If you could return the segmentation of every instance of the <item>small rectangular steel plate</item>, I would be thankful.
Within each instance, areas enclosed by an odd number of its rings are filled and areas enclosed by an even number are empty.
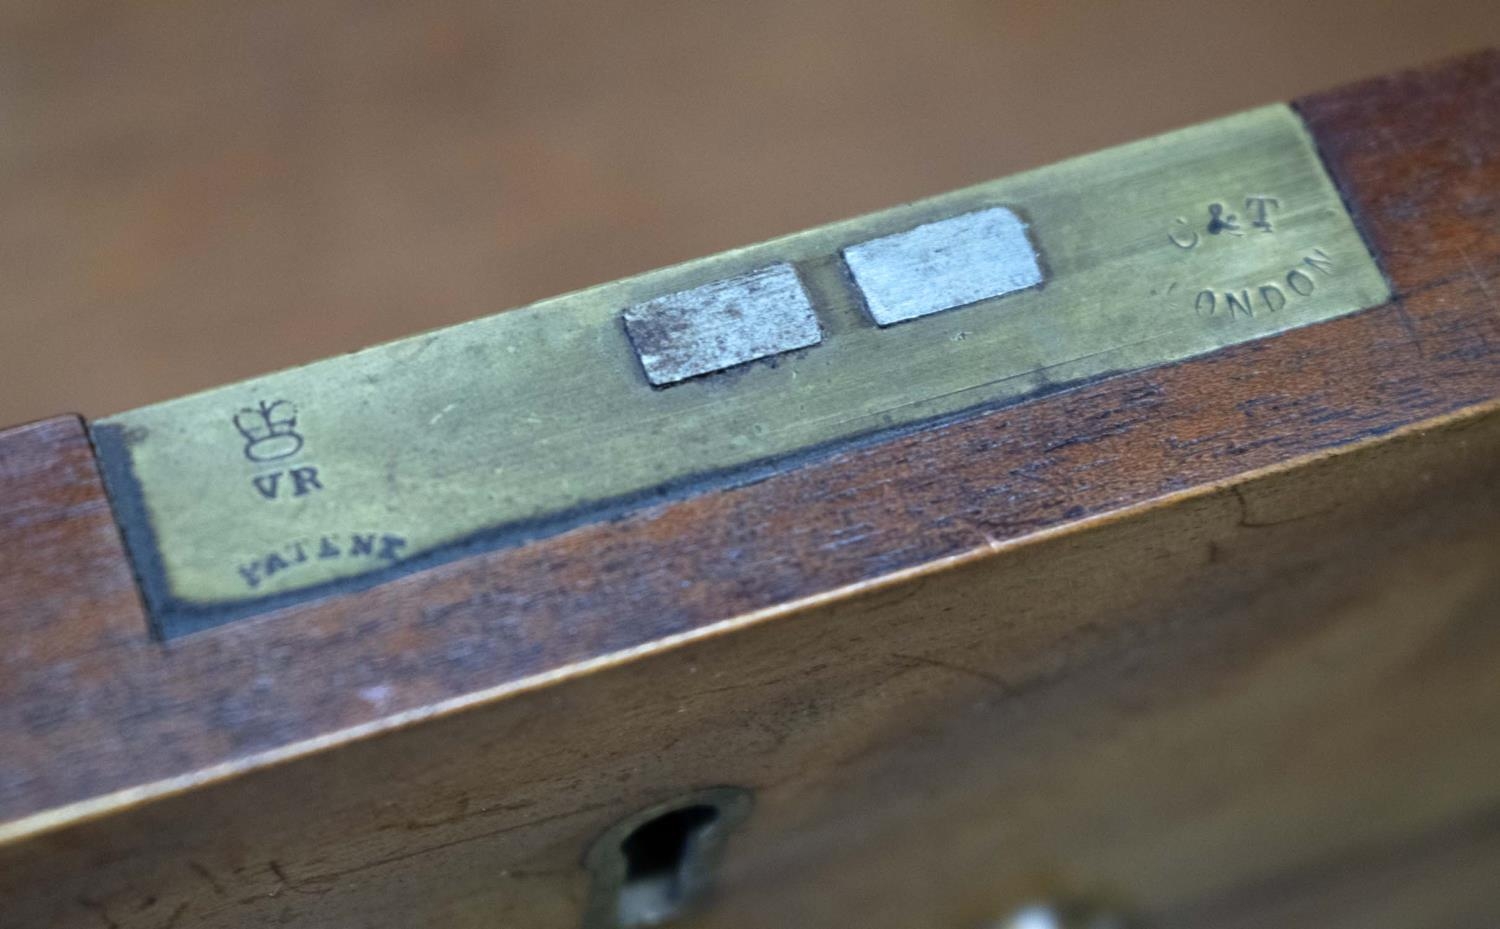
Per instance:
[[[817,344],[821,339],[816,314],[792,266],[782,263],[644,302],[623,313],[625,327],[650,383],[662,386]]]
[[[1007,207],[994,207],[927,223],[915,228],[846,247],[841,253],[874,321],[884,326],[999,297],[1042,284],[1043,274],[1036,254],[1027,237],[1024,223]]]
[[[371,583],[481,548],[512,544],[666,496],[749,479],[814,450],[1125,371],[1172,362],[1386,302],[1389,288],[1357,233],[1297,116],[1284,106],[1271,106],[884,212],[612,283],[465,324],[104,419],[93,428],[112,499],[158,630],[167,637],[320,593]],[[715,302],[773,266],[807,305],[775,286],[771,308]],[[654,322],[689,349],[677,359],[647,351],[637,326]],[[901,270],[899,287],[870,274],[871,267]]]

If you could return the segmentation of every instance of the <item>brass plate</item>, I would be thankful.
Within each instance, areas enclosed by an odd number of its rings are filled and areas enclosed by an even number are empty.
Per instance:
[[[168,636],[346,585],[370,583],[481,547],[509,544],[693,488],[743,481],[812,450],[1117,373],[1168,363],[1383,303],[1390,293],[1293,111],[1278,104],[854,220],[642,275],[428,334],[110,417],[93,427],[111,491],[155,621]],[[627,307],[780,263],[794,266],[821,325],[821,344],[660,388],[650,386],[620,319]],[[1040,286],[881,328],[873,322],[839,256],[847,246],[991,207],[1006,207],[1024,222],[1043,269]]]

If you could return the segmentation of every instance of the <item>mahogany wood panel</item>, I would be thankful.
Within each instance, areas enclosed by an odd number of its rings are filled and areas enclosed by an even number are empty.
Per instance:
[[[697,788],[732,783],[756,792],[752,816],[730,842],[715,906],[691,925],[979,929],[983,919],[1038,893],[1106,894],[1165,929],[1276,924],[1278,915],[1316,912],[1333,928],[1484,925],[1500,860],[1500,741],[1500,629],[1493,617],[1500,586],[1500,410],[1183,499],[1147,507],[775,619],[750,625],[374,738],[110,815],[0,850],[0,896],[18,927],[391,927],[576,929],[587,883],[581,852],[602,829],[629,812]],[[1432,880],[1389,884],[1389,878],[1436,869]],[[1425,923],[1402,919],[1420,905]]]
[[[144,613],[81,421],[76,417],[62,417],[0,432],[0,793],[16,801],[28,796],[45,797],[50,791],[48,784],[67,770],[94,767],[102,750],[123,765],[133,751],[130,732],[109,705],[119,698],[113,680],[115,655],[140,643]]]
[[[77,425],[52,421],[1,435],[0,564],[5,591],[0,626],[9,638],[0,693],[0,896],[35,925],[410,925],[413,918],[477,927],[500,905],[538,926],[570,924],[581,890],[576,860],[586,836],[665,790],[744,778],[770,797],[747,830],[716,925],[779,916],[771,878],[823,874],[845,907],[861,874],[888,889],[869,917],[970,915],[1036,880],[1010,870],[994,887],[961,889],[997,832],[956,829],[953,883],[914,873],[910,853],[882,865],[876,835],[912,837],[921,815],[905,794],[960,825],[974,796],[1040,829],[1067,804],[1115,783],[1089,781],[1089,752],[1048,741],[1079,736],[1122,779],[1168,776],[1149,760],[1156,701],[1131,704],[1131,669],[1140,665],[1181,750],[1229,751],[1192,706],[1227,691],[1264,752],[1284,737],[1316,755],[1312,733],[1272,725],[1308,713],[1349,734],[1303,765],[1307,807],[1249,759],[1243,780],[1203,759],[1181,767],[1179,789],[1223,794],[1239,816],[1191,806],[1170,830],[1145,826],[1174,812],[1136,793],[1092,854],[1078,820],[1053,850],[1089,874],[1128,880],[1162,918],[1208,906],[1304,836],[1254,835],[1242,859],[1222,854],[1227,833],[1195,822],[1265,829],[1293,809],[1325,826],[1328,861],[1346,861],[1356,832],[1378,852],[1451,823],[1482,849],[1494,844],[1476,809],[1492,785],[1465,782],[1384,816],[1377,801],[1408,798],[1428,769],[1408,759],[1337,804],[1338,786],[1411,724],[1411,751],[1458,779],[1492,763],[1473,735],[1494,708],[1492,647],[1482,632],[1495,600],[1494,407],[1500,388],[1500,55],[1491,52],[1438,69],[1381,80],[1299,103],[1398,294],[1392,305],[1179,365],[1120,378],[828,458],[773,478],[412,575],[366,592],[309,604],[162,644],[149,639]],[[1420,658],[1422,636],[1477,636],[1469,659],[1444,653],[1419,693],[1382,705],[1374,682],[1353,697],[1314,671],[1350,637],[1378,651],[1380,630],[1403,660]],[[1018,714],[1035,721],[1022,735],[1052,747],[1025,777],[960,778],[1021,763],[980,754]],[[760,622],[648,661],[625,650],[749,618]],[[1167,840],[1180,868],[1204,854],[1195,879],[1172,892],[1140,843]],[[1010,682],[1052,666],[1064,697],[1009,702]],[[923,644],[979,659],[919,688]],[[806,887],[784,897],[803,925],[845,925]],[[1053,779],[1072,786],[1033,810],[1009,809],[1011,792]],[[730,689],[696,710],[673,683],[698,672]],[[937,604],[947,591],[960,600],[951,642],[941,616],[901,610],[905,597]],[[1076,541],[1047,541],[1059,530],[1156,502]],[[1110,643],[1095,676],[1067,657],[1094,639]],[[1013,652],[1005,614],[1026,614],[1029,651]],[[1240,681],[1244,654],[1290,672]],[[963,583],[906,576],[961,561]],[[976,697],[958,685],[988,688],[990,715],[964,712]],[[1337,482],[1317,484],[1314,461],[1332,454]],[[951,793],[928,795],[922,779],[949,771]],[[410,891],[427,880],[452,892],[442,900]],[[1447,427],[1397,440],[1395,432],[1447,420]],[[1219,631],[1191,636],[1193,617]],[[385,728],[390,735],[328,750]]]

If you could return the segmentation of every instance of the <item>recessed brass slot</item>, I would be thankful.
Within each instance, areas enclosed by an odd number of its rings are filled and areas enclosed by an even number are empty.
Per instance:
[[[1224,348],[1384,303],[1390,293],[1295,113],[1275,105],[879,213],[613,283],[484,319],[101,420],[93,428],[108,486],[157,628],[167,638],[306,597],[372,583],[482,549],[515,544],[664,498],[744,481],[846,442]]]

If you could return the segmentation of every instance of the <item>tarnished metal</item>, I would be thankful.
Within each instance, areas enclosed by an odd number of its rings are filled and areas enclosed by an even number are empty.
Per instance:
[[[93,428],[112,495],[153,614],[167,636],[343,584],[363,584],[481,547],[508,544],[667,495],[751,478],[811,450],[1119,372],[1175,361],[1382,303],[1389,292],[1294,113],[1276,105],[880,213],[605,285],[455,327],[108,418]],[[773,266],[806,297],[805,308],[776,288],[772,309],[746,304],[739,320],[714,298]],[[896,300],[860,264],[882,240],[897,247],[878,260],[913,275]],[[883,329],[870,316],[876,309],[910,321]],[[956,257],[916,261],[936,241]],[[974,217],[992,220],[988,231],[962,228]],[[656,343],[642,333],[665,320]]]
[[[624,324],[650,383],[660,386],[818,344],[821,338],[816,315],[793,267],[782,263],[734,277],[649,300],[624,312]]]

